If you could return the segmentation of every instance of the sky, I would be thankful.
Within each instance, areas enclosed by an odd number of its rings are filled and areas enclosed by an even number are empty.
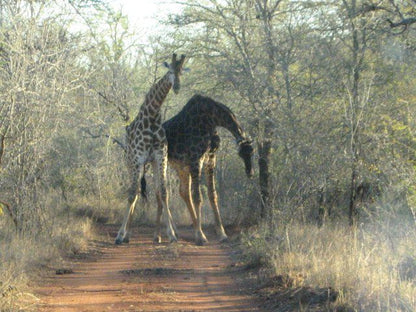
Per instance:
[[[110,3],[114,9],[120,10],[129,17],[130,24],[138,30],[145,31],[146,33],[153,34],[159,30],[158,20],[168,16],[170,14],[180,12],[180,6],[173,0],[109,0]]]

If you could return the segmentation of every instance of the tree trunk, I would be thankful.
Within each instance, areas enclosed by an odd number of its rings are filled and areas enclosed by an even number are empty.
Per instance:
[[[353,168],[352,168],[350,184],[349,205],[349,225],[354,227],[357,223],[358,213],[355,198],[356,200],[357,179],[357,173],[355,163],[353,163]]]
[[[4,137],[5,137],[4,135],[0,135],[0,165],[1,167],[2,158],[4,151]]]
[[[265,139],[258,142],[258,150],[259,158],[258,162],[259,166],[259,180],[261,199],[261,210],[260,215],[262,219],[266,218],[268,219],[272,219],[272,209],[270,201],[270,173],[269,166],[270,162],[271,146],[271,139]]]
[[[6,209],[15,226],[16,230],[18,230],[19,229],[18,224],[17,218],[13,210],[8,203],[1,201],[0,202],[0,208]]]
[[[0,211],[4,209],[6,209],[14,224],[17,230],[18,227],[18,224],[16,216],[11,207],[9,204],[3,201],[0,201]],[[0,135],[0,165],[1,167],[2,157],[4,153],[5,142],[4,144],[5,139],[5,135],[1,134],[3,135]],[[0,166],[0,170],[1,172],[1,168]]]
[[[362,66],[366,45],[366,34],[365,29],[361,29],[361,40],[359,34],[359,29],[353,17],[356,16],[357,8],[356,0],[352,0],[350,5],[345,1],[343,1],[345,6],[349,12],[352,34],[352,46],[351,75],[352,81],[350,103],[350,144],[351,166],[349,205],[349,224],[354,227],[357,223],[358,213],[356,202],[356,195],[358,174],[359,153],[360,117],[360,92],[360,87]]]

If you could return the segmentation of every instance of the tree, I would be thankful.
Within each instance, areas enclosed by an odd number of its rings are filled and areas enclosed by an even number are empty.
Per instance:
[[[393,83],[393,76],[401,70],[386,66],[386,40],[392,40],[391,33],[385,31],[386,17],[380,18],[379,14],[369,15],[372,9],[367,1],[328,1],[322,2],[300,1],[203,1],[189,1],[184,4],[183,14],[171,17],[170,22],[177,27],[174,34],[182,39],[181,43],[206,65],[199,82],[205,92],[218,93],[238,112],[244,112],[246,123],[252,125],[251,132],[258,141],[260,174],[259,189],[264,217],[269,220],[273,219],[273,214],[290,215],[297,211],[305,221],[319,201],[314,199],[324,190],[335,193],[324,197],[328,200],[339,191],[337,209],[345,211],[351,224],[355,224],[363,201],[361,193],[366,182],[371,184],[372,198],[376,197],[382,185],[386,187],[406,171],[405,166],[392,175],[388,164],[391,160],[388,151],[392,144],[389,138],[379,136],[377,122],[385,115],[393,116],[400,107],[392,91],[387,98],[382,88]]]
[[[238,110],[244,111],[244,115],[253,117],[247,119],[247,123],[253,125],[251,131],[258,142],[259,164],[259,191],[261,195],[261,216],[268,220],[274,220],[273,200],[277,197],[271,190],[272,171],[278,168],[285,172],[277,174],[284,176],[292,172],[296,185],[304,184],[298,177],[302,176],[297,155],[301,145],[299,141],[301,118],[299,114],[304,107],[299,98],[301,73],[308,64],[299,62],[300,50],[303,46],[300,38],[306,38],[313,29],[307,24],[314,14],[315,5],[308,3],[285,1],[230,1],[218,2],[213,0],[202,2],[190,1],[186,2],[183,15],[171,17],[171,22],[178,27],[179,36],[188,37],[187,48],[195,52],[195,57],[200,57],[207,65],[208,73],[204,73],[204,77],[213,80],[213,87],[207,89],[218,93],[222,90],[234,90],[228,94],[237,93],[239,97]],[[291,182],[279,188],[283,194],[296,189]],[[271,165],[271,160],[278,160],[277,164]],[[271,152],[275,150],[275,156],[271,157]],[[287,163],[292,170],[288,170]]]
[[[43,204],[40,199],[45,189],[47,189],[54,162],[49,158],[56,142],[68,126],[76,125],[77,121],[70,114],[76,110],[77,94],[87,73],[80,64],[84,48],[83,39],[80,33],[72,33],[67,30],[71,24],[71,19],[62,19],[62,13],[51,13],[54,3],[27,1],[3,1],[1,9],[2,19],[0,31],[0,90],[2,97],[0,108],[1,112],[0,133],[6,138],[8,147],[3,156],[3,170],[0,179],[2,195],[13,207],[19,229],[23,231],[29,227],[41,227],[44,216]]]

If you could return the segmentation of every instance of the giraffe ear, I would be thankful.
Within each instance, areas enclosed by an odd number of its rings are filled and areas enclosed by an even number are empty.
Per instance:
[[[169,69],[170,69],[170,67],[168,63],[166,62],[164,62],[163,65],[165,67]]]

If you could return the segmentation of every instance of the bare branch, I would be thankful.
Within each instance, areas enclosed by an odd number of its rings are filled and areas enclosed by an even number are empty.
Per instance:
[[[114,101],[110,99],[103,93],[99,91],[96,93],[108,103],[114,106],[115,106],[119,113],[119,114],[123,120],[123,121],[128,122],[130,119],[129,112],[127,107],[128,106],[117,103]]]
[[[107,134],[104,134],[104,136],[113,141],[113,144],[116,144],[124,150],[126,150],[126,145],[116,138],[113,137]]]
[[[82,128],[81,130],[87,134],[88,134],[89,137],[94,139],[99,138],[105,137],[111,140],[112,140],[113,144],[116,144],[124,150],[126,150],[126,148],[125,144],[118,139],[111,136],[111,135],[101,133],[103,132],[101,128],[98,134],[91,133],[93,132],[88,128]]]
[[[407,29],[409,25],[416,23],[416,17],[409,17],[411,18],[406,18],[401,20],[401,21],[395,23],[388,19],[387,21],[389,22],[391,28],[393,28],[403,26]]]
[[[416,17],[410,17],[406,18],[403,14],[398,5],[394,1],[390,1],[391,8],[386,7],[371,3],[364,3],[361,8],[357,10],[353,17],[364,15],[370,12],[381,11],[385,11],[398,16],[401,20],[398,22],[394,22],[389,19],[386,20],[389,22],[391,28],[394,28],[403,26],[407,30],[408,26],[416,22]],[[344,3],[347,7],[347,2],[344,1]],[[416,0],[412,1],[416,3]]]

